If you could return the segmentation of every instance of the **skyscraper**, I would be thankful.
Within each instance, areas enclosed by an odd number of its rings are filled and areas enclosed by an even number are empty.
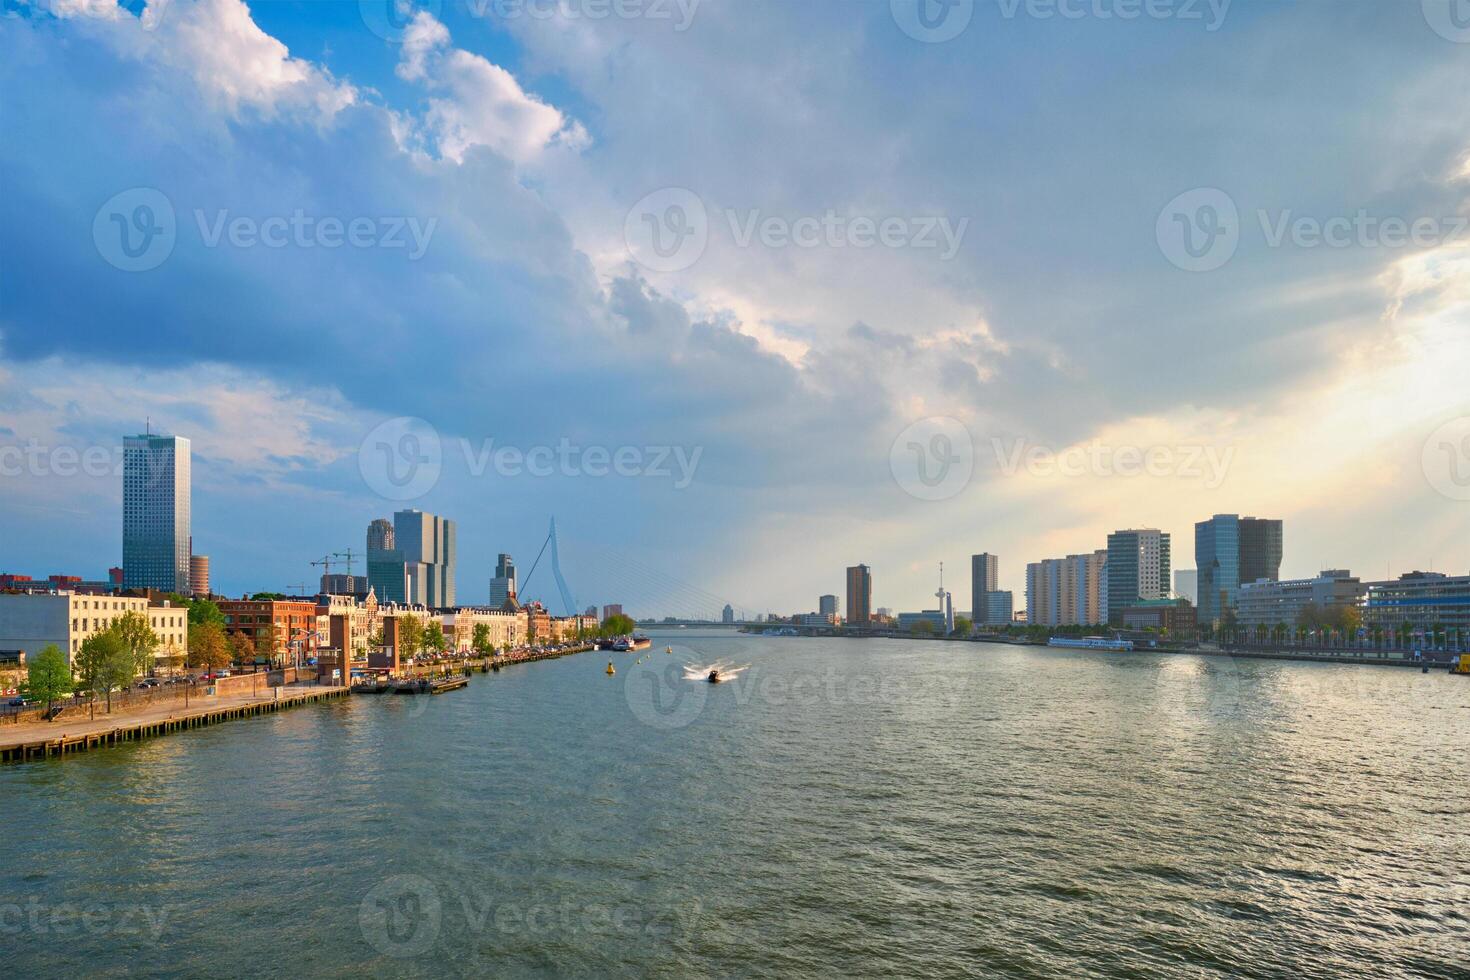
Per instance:
[[[868,565],[849,566],[846,571],[847,609],[846,622],[852,626],[866,626],[870,624],[872,607],[871,603],[872,593],[871,571]]]
[[[516,596],[516,569],[511,555],[500,553],[498,559],[495,574],[490,581],[489,592],[489,606],[495,610],[505,606],[510,599]]]
[[[416,510],[396,512],[392,526],[384,519],[374,520],[367,531],[369,583],[379,601],[420,604],[435,608],[453,607],[456,603],[456,529],[454,521]]]
[[[836,616],[838,611],[838,599],[836,595],[830,594],[826,594],[819,597],[819,614],[823,616]]]
[[[986,608],[986,593],[998,590],[998,557],[988,553],[972,555],[971,614],[975,623],[984,623],[988,620],[984,612]]]
[[[1282,521],[1240,516],[1233,514],[1219,514],[1195,524],[1195,556],[1198,578],[1198,621],[1202,624],[1220,622],[1227,610],[1235,608],[1240,585],[1262,579],[1273,580],[1278,578],[1282,552]]]
[[[1070,555],[1060,559],[1048,559],[1027,565],[1027,621],[1041,625],[1090,625],[1106,621],[1108,588],[1106,577],[1108,551],[1100,550],[1091,553]]]
[[[190,595],[191,507],[191,448],[189,438],[143,435],[124,438],[123,554],[124,586],[131,588],[148,588]]]
[[[368,580],[370,589],[380,603],[404,603],[408,601],[407,580],[402,557],[395,547],[396,541],[393,523],[383,518],[377,518],[370,523],[366,537]]]
[[[722,613],[722,623],[727,624],[732,624],[736,621],[733,606],[727,603],[723,608]]]
[[[1170,586],[1170,534],[1154,529],[1128,529],[1114,532],[1108,536],[1106,567],[1108,617],[1110,622],[1120,623],[1123,610],[1142,600],[1167,599]]]

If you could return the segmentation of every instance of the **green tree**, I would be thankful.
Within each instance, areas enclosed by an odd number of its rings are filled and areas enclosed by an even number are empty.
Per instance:
[[[955,617],[955,627],[954,632],[959,635],[968,635],[972,629],[972,621],[967,617]]]
[[[96,693],[105,693],[107,689],[104,685],[104,668],[119,650],[131,658],[131,653],[117,634],[110,630],[104,630],[93,634],[83,641],[75,659],[75,667],[78,674],[81,688]]]
[[[206,623],[217,623],[222,629],[226,624],[226,620],[224,615],[217,604],[207,599],[194,599],[187,604],[189,628]]]
[[[231,659],[231,644],[227,640],[221,625],[207,621],[190,629],[188,639],[188,665],[195,668],[204,668],[211,671],[227,666]]]
[[[75,686],[65,656],[55,644],[48,644],[38,655],[27,663],[27,679],[24,685],[25,696],[44,703],[48,712],[55,701],[71,693]]]
[[[494,647],[491,637],[491,631],[489,625],[485,623],[478,623],[473,627],[471,644],[474,651],[481,656],[488,656],[494,653]]]
[[[610,617],[601,624],[600,633],[603,637],[619,636],[632,633],[636,627],[634,621],[626,615],[619,614]]]
[[[400,659],[405,660],[415,657],[423,647],[424,635],[424,624],[418,617],[411,615],[405,615],[398,618],[397,627],[398,654]]]
[[[423,629],[422,644],[424,650],[436,657],[443,654],[446,644],[446,640],[441,623],[436,620],[430,620]]]
[[[134,659],[135,673],[139,675],[145,675],[154,667],[154,654],[162,641],[151,627],[146,616],[140,613],[129,611],[109,625],[109,630],[115,632]]]
[[[259,635],[255,638],[252,662],[260,662],[271,663],[276,653],[276,649],[273,635],[274,629],[268,627],[266,632]]]
[[[935,631],[934,625],[927,620],[919,620],[912,623],[910,630],[911,633],[919,635],[932,635]]]
[[[98,675],[98,680],[106,695],[108,713],[111,709],[111,691],[126,689],[137,677],[137,665],[132,651],[119,641],[115,644],[102,661]]]

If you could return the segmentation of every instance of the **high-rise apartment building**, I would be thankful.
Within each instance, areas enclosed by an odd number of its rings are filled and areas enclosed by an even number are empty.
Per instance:
[[[190,595],[198,597],[207,597],[211,594],[210,575],[210,564],[208,555],[190,555]]]
[[[1101,550],[1091,553],[1070,555],[1060,559],[1047,559],[1027,565],[1027,622],[1051,626],[1096,624],[1106,621],[1108,592],[1106,570],[1109,560],[1107,551]]]
[[[847,598],[846,621],[849,626],[866,626],[870,624],[872,609],[872,588],[871,571],[868,565],[849,566],[846,571],[846,594]]]
[[[727,624],[733,624],[735,621],[735,613],[732,605],[727,604],[723,607],[722,614],[722,623]]]
[[[975,623],[983,622],[982,612],[985,608],[985,594],[999,589],[998,580],[998,556],[987,553],[972,555],[971,564],[971,613]]]
[[[130,588],[147,588],[190,595],[191,491],[191,447],[188,438],[143,435],[124,438],[123,553],[124,585]]]
[[[1282,555],[1282,521],[1220,514],[1195,524],[1195,557],[1197,569],[1198,606],[1197,617],[1201,624],[1217,623],[1237,605],[1239,590],[1242,583],[1278,579]]]
[[[1134,606],[1141,600],[1167,599],[1170,586],[1170,535],[1157,529],[1127,529],[1114,532],[1108,536],[1106,567],[1108,622],[1120,622],[1123,610]]]
[[[489,591],[489,606],[493,609],[501,609],[517,594],[516,571],[512,556],[502,553],[498,557],[495,573],[490,582]]]

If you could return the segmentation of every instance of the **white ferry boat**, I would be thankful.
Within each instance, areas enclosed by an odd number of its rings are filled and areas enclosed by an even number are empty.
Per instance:
[[[1135,649],[1132,640],[1094,636],[1079,638],[1051,637],[1048,641],[1048,646],[1053,647],[1118,651],[1131,651]]]

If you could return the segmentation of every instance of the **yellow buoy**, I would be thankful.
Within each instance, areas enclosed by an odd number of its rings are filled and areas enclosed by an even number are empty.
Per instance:
[[[606,670],[606,674],[611,675],[615,675],[615,670],[612,662],[609,660]]]

